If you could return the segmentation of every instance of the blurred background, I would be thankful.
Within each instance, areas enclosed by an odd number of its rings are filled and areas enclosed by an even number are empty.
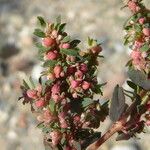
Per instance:
[[[37,40],[32,34],[37,22],[36,17],[39,15],[45,17],[49,22],[53,21],[57,16],[61,14],[63,22],[67,22],[67,32],[70,33],[73,38],[78,38],[84,42],[80,44],[82,48],[85,48],[88,35],[89,36],[97,39],[102,43],[104,60],[100,61],[98,76],[98,80],[101,82],[107,81],[108,83],[104,90],[104,97],[95,96],[96,98],[107,99],[111,97],[113,87],[118,83],[122,85],[126,79],[125,69],[125,65],[128,60],[129,49],[123,45],[123,37],[124,33],[122,29],[123,24],[130,15],[128,9],[120,10],[123,5],[122,0],[31,0],[0,0],[0,150],[44,150],[41,131],[35,127],[36,121],[32,113],[31,115],[30,106],[23,106],[22,103],[17,101],[18,97],[21,96],[20,85],[23,79],[30,75],[36,80],[39,76],[42,69],[41,64],[37,57],[37,50],[33,43]],[[125,142],[115,142],[114,137],[101,147],[101,150],[150,150],[149,143],[150,139],[149,135],[150,131],[147,127],[146,134],[139,135],[140,140],[135,139]],[[102,124],[100,129],[104,131],[111,125],[109,119],[105,125]],[[149,8],[150,8],[149,0],[143,1],[147,3]]]

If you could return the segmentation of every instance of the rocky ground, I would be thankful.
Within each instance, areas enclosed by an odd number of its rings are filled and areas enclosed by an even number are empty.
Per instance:
[[[31,114],[28,106],[23,106],[21,102],[17,102],[17,100],[20,95],[20,86],[22,79],[30,75],[32,75],[35,80],[39,77],[39,73],[41,70],[41,65],[37,58],[37,50],[34,45],[36,39],[32,34],[37,22],[36,21],[36,16],[40,15],[45,17],[50,21],[60,14],[64,21],[68,23],[67,30],[73,37],[86,41],[88,36],[96,38],[103,43],[102,45],[104,49],[103,54],[105,55],[105,59],[100,62],[98,77],[101,82],[108,81],[108,85],[104,89],[104,95],[103,99],[110,98],[114,85],[118,83],[123,84],[126,77],[124,66],[128,59],[129,50],[122,45],[123,37],[122,25],[129,15],[126,9],[121,11],[122,4],[121,0],[47,0],[0,0],[0,142],[1,150],[43,150],[42,137],[41,133],[35,126],[36,122],[33,115]],[[149,143],[150,137],[148,133],[144,135],[140,135],[141,140],[137,140],[133,139],[128,142],[120,142],[117,147],[115,140],[109,140],[100,150],[149,150]],[[85,42],[83,42],[81,47],[85,47]],[[103,130],[109,126],[109,120],[107,125]],[[148,5],[148,0],[144,0]],[[130,146],[125,149],[128,145]]]

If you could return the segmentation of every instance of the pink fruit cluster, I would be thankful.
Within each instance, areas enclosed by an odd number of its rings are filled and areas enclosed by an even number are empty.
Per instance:
[[[92,103],[93,96],[95,92],[95,85],[98,85],[97,79],[95,73],[98,65],[97,58],[99,54],[102,50],[101,46],[94,40],[94,44],[85,51],[81,51],[77,46],[72,43],[77,41],[70,40],[66,41],[63,40],[67,37],[67,33],[58,29],[54,27],[54,24],[49,24],[49,22],[45,30],[45,36],[42,40],[42,48],[46,49],[46,51],[42,51],[41,55],[44,63],[50,63],[50,65],[46,66],[44,71],[42,72],[42,76],[47,76],[46,84],[40,83],[37,88],[27,89],[24,90],[24,95],[25,102],[30,102],[33,112],[37,112],[35,113],[38,114],[37,119],[44,129],[48,129],[46,133],[50,136],[53,146],[57,146],[59,143],[65,150],[75,150],[74,146],[74,142],[77,141],[80,143],[79,138],[78,132],[79,132],[86,128],[88,129],[89,125],[92,126],[92,121],[86,118],[86,113],[92,111],[92,112],[97,109],[95,105],[89,103],[85,108],[81,105],[85,98],[90,98]]]
[[[130,0],[127,4],[128,8],[133,12],[133,16],[131,17],[126,25],[125,29],[127,33],[126,38],[127,39],[129,44],[131,45],[132,49],[131,56],[130,54],[132,61],[132,65],[133,65],[135,69],[142,70],[148,70],[150,67],[149,63],[150,59],[150,28],[149,19],[150,21],[149,11],[145,9],[145,7],[137,0]]]
[[[132,11],[133,14],[128,21],[125,27],[126,33],[127,33],[125,38],[128,42],[127,43],[130,47],[132,50],[130,54],[132,66],[129,65],[129,67],[139,70],[142,72],[144,72],[148,78],[149,80],[150,68],[150,11],[147,9],[145,7],[141,2],[143,1],[139,0],[129,0],[127,4],[128,8]],[[150,103],[148,102],[145,107],[145,112],[144,117],[145,115],[145,120],[141,117],[140,116],[138,120],[135,121],[140,125],[143,121],[143,124],[146,123],[146,125],[150,126]]]

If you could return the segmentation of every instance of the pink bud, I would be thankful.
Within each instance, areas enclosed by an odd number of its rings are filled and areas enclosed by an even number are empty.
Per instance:
[[[82,86],[83,89],[85,90],[89,89],[91,84],[89,82],[85,81],[83,81]]]
[[[45,110],[43,114],[44,122],[47,123],[48,123],[55,119],[55,115],[54,117],[53,114],[49,111],[51,110]]]
[[[55,79],[55,75],[53,73],[49,73],[51,74],[48,74],[47,79],[54,80]]]
[[[129,1],[128,4],[129,9],[134,12],[138,11],[137,10],[137,4],[134,2],[133,1]]]
[[[59,143],[62,137],[62,133],[60,131],[56,131],[56,130],[50,133],[50,135],[52,140],[52,144],[55,146]]]
[[[53,36],[51,37],[57,38],[58,35],[58,31],[57,30],[53,30],[51,34]]]
[[[77,57],[71,56],[68,55],[66,58],[66,60],[71,62],[75,62],[76,58]]]
[[[46,60],[54,60],[58,57],[58,53],[55,49],[55,51],[51,51],[46,54],[45,57]]]
[[[136,60],[141,58],[141,52],[136,50],[133,50],[130,55],[133,60]]]
[[[72,95],[73,98],[78,98],[78,95],[75,91]]]
[[[69,49],[70,48],[70,44],[68,43],[63,43],[61,46],[62,49]]]
[[[137,49],[140,48],[143,44],[143,42],[139,41],[135,41],[134,45],[136,49],[137,47]]]
[[[80,117],[79,115],[76,115],[73,117],[75,122],[79,122],[81,118]]]
[[[149,126],[150,126],[150,120],[148,120],[147,122],[146,120],[146,125]]]
[[[36,99],[37,97],[37,91],[35,90],[30,89],[28,90],[27,91],[27,95],[29,98]]]
[[[64,77],[65,75],[66,74],[62,71],[60,74],[61,77]]]
[[[88,71],[87,64],[83,63],[82,64],[81,63],[79,67],[80,71],[82,71],[84,73],[86,73]]]
[[[39,108],[43,107],[45,103],[43,99],[36,101],[35,104],[36,107]]]
[[[59,94],[60,92],[60,84],[58,82],[52,86],[51,90],[52,94]]]
[[[43,45],[47,47],[49,47],[55,44],[55,40],[49,37],[47,37],[43,39]]]
[[[78,79],[82,79],[83,78],[83,74],[82,71],[78,70],[75,74],[76,78]]]
[[[61,128],[67,128],[68,126],[68,125],[65,119],[66,117],[66,113],[64,112],[60,112],[62,113],[59,113],[58,117],[59,119]]]
[[[60,76],[61,71],[62,73],[62,66],[58,65],[57,64],[54,68],[54,73],[56,78],[59,78]]]
[[[65,119],[66,115],[66,113],[64,112],[62,112],[58,114],[59,119]]]
[[[56,102],[54,103],[58,103],[61,99],[61,97],[57,94],[52,94],[52,99]]]
[[[97,54],[101,52],[102,51],[102,47],[99,45],[93,47],[89,50],[94,54]]]
[[[64,128],[68,128],[68,125],[66,121],[64,120],[62,121],[60,121],[60,127],[66,129]]]
[[[72,80],[71,83],[71,88],[73,88],[73,89],[78,87],[80,83],[80,81],[74,80]]]
[[[140,18],[139,21],[140,24],[144,24],[145,20],[145,18]]]
[[[143,32],[145,36],[150,36],[150,28],[143,28]]]

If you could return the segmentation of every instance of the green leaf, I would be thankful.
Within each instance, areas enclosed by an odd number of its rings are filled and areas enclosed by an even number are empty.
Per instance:
[[[101,84],[96,84],[94,87],[93,91],[97,94],[101,93],[100,94],[102,95],[103,94],[101,88],[108,83],[103,83]]]
[[[129,60],[126,64],[125,66],[127,67],[127,66],[131,67],[132,65],[132,60]]]
[[[49,107],[52,113],[53,112],[55,111],[55,102],[52,100],[50,100],[49,103]]]
[[[57,61],[55,60],[48,60],[44,62],[43,67],[54,67],[57,63]]]
[[[137,85],[130,81],[127,81],[127,83],[129,86],[130,87],[135,90],[137,90]]]
[[[37,48],[38,48],[40,53],[43,53],[48,51],[52,49],[49,47],[44,47],[41,43],[37,43],[35,44]]]
[[[64,32],[66,24],[67,23],[62,23],[64,24],[60,24],[58,31],[60,32]]]
[[[94,41],[92,38],[88,37],[88,45],[91,46],[93,45],[93,41]]]
[[[127,45],[130,41],[129,40],[130,36],[125,36],[124,41],[124,45]]]
[[[46,27],[46,23],[44,19],[42,18],[44,17],[38,16],[37,18],[39,22],[42,27]]]
[[[81,41],[76,39],[76,40],[71,41],[70,44],[72,47],[76,47]]]
[[[58,31],[59,31],[59,28],[61,24],[60,23],[56,23],[54,26],[54,29]]]
[[[40,129],[43,129],[44,127],[44,125],[42,121],[41,123],[39,123],[36,127]]]
[[[150,50],[150,46],[148,44],[144,44],[140,49],[142,51],[146,51]]]
[[[82,102],[82,107],[86,107],[93,103],[93,100],[90,98],[84,98]]]
[[[33,90],[35,87],[35,85],[33,80],[32,77],[29,77],[29,81],[32,88]]]
[[[65,36],[62,41],[63,43],[70,42],[71,38],[70,36]]]
[[[87,136],[86,137],[83,141],[82,145],[81,146],[83,150],[87,148],[88,146],[98,140],[101,136],[101,132],[93,132],[95,133],[91,133],[89,134],[91,135]],[[81,132],[81,134],[82,134],[82,133]]]
[[[45,33],[40,29],[35,29],[33,34],[39,37],[45,38],[43,37],[45,37]]]
[[[30,87],[27,82],[23,79],[23,85],[26,89],[30,89]]]
[[[126,104],[125,103],[125,97],[124,92],[122,87],[118,87],[120,86],[118,84],[114,89],[113,95],[110,105],[109,116],[110,114],[110,119],[114,122],[118,120],[124,111],[125,109]]]
[[[74,56],[78,56],[78,50],[76,49],[60,49],[60,52],[66,55]]]
[[[141,32],[142,28],[141,25],[137,24],[135,24],[134,27],[137,32]]]
[[[128,73],[129,78],[133,81],[132,82],[146,90],[150,90],[150,80],[146,78],[148,77],[142,72],[141,71],[132,69],[133,70],[129,70]]]

